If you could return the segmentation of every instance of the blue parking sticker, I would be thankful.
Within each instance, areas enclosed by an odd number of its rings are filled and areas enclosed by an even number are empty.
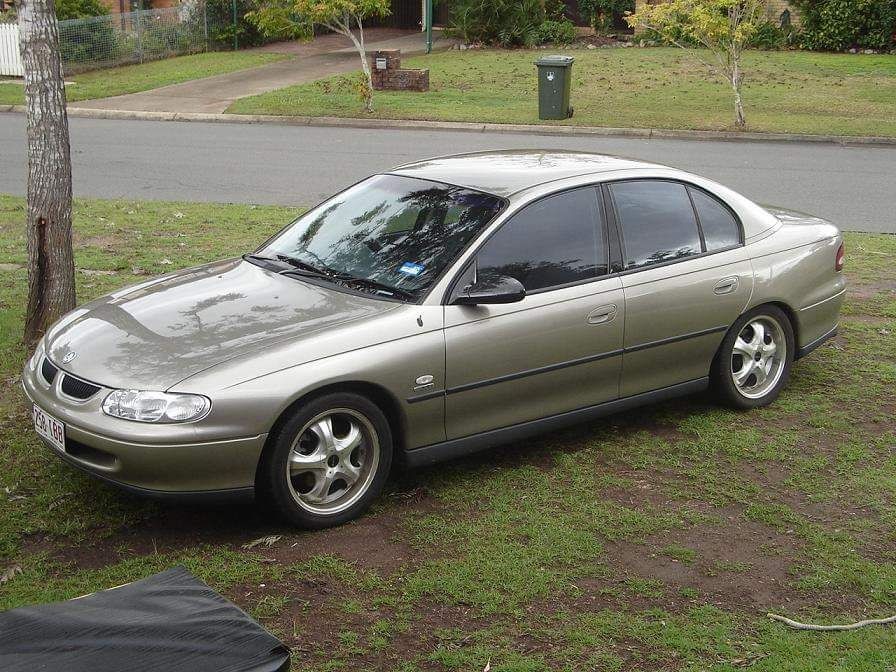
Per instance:
[[[424,271],[425,267],[422,265],[411,262],[405,262],[398,270],[402,273],[413,276],[418,276]]]

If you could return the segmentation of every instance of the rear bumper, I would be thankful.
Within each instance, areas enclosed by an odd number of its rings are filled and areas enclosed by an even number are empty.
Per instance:
[[[835,337],[838,331],[838,327],[835,327],[820,337],[805,345],[798,349],[796,356],[796,360],[804,357],[812,352],[827,341]]]
[[[268,434],[245,437],[199,441],[194,430],[188,425],[158,427],[158,442],[147,440],[147,431],[153,429],[142,424],[134,428],[135,439],[130,440],[125,436],[111,436],[100,429],[107,416],[98,416],[97,428],[87,424],[92,414],[83,405],[69,413],[66,401],[56,397],[51,387],[37,385],[27,366],[22,379],[24,392],[30,401],[65,424],[65,447],[63,451],[44,440],[45,444],[60,458],[90,474],[134,493],[164,498],[201,497],[228,497],[252,493],[257,465]]]

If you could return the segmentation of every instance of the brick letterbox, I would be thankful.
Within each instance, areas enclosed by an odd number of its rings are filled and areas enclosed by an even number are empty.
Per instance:
[[[378,50],[370,53],[369,57],[372,76],[372,83],[374,90],[394,90],[425,91],[429,90],[429,69],[401,69],[401,55],[400,50]]]

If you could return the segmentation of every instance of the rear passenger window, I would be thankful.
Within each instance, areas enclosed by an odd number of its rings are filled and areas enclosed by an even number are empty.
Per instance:
[[[573,190],[544,198],[525,207],[504,224],[484,245],[477,256],[477,271],[480,276],[503,275],[512,277],[521,282],[527,291],[532,291],[587,280],[607,273],[607,247],[604,238],[597,191],[593,186]]]
[[[738,223],[731,211],[716,199],[700,189],[694,188],[689,189],[704,236],[706,251],[710,252],[737,245],[742,241]]]
[[[694,211],[685,186],[679,183],[663,181],[639,180],[610,184],[617,216],[622,230],[626,269],[638,268],[702,253],[701,242]]]

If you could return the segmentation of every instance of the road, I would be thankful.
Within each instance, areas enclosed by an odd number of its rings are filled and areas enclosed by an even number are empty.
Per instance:
[[[522,134],[379,130],[343,128],[180,122],[155,122],[71,118],[74,191],[79,196],[293,205],[311,205],[348,183],[403,162],[434,155],[497,148],[569,148],[621,155],[672,165],[716,179],[755,200],[806,211],[831,220],[846,230],[896,232],[896,148],[839,146],[819,144],[759,143],[612,138],[539,136]],[[0,192],[23,194],[25,187],[24,117],[16,113],[0,114]]]

